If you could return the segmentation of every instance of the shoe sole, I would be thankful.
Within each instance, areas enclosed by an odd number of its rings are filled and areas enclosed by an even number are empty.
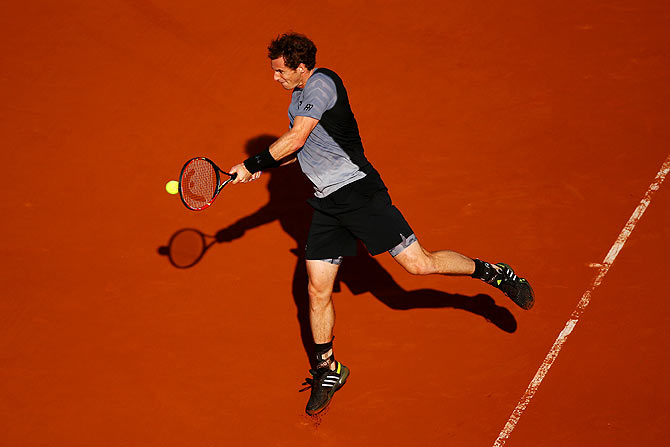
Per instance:
[[[532,308],[534,304],[534,292],[528,281],[524,278],[518,278],[521,280],[527,285],[530,293],[530,296],[526,303],[521,303],[516,299],[507,294],[508,293],[502,292],[516,304],[523,309],[528,310]],[[501,265],[513,271],[513,269],[508,265],[504,263],[499,263],[496,265]]]
[[[327,408],[335,392],[342,388],[345,384],[350,372],[346,366],[342,365],[342,371],[340,379],[338,381],[337,385],[333,387],[332,391],[328,393],[328,398],[322,406],[314,410],[306,410],[306,413],[311,416],[317,415],[323,411]]]
[[[513,301],[522,308],[526,310],[530,310],[533,307],[534,303],[534,293],[532,288],[528,282],[528,281],[524,279],[525,284],[527,285],[530,292],[530,296],[526,303],[522,304],[516,301]]]

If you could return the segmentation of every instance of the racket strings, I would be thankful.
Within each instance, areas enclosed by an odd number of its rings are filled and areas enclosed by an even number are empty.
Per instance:
[[[218,184],[218,178],[216,169],[209,161],[201,159],[194,159],[185,167],[181,183],[183,199],[188,206],[193,209],[200,209],[210,204],[216,195]]]

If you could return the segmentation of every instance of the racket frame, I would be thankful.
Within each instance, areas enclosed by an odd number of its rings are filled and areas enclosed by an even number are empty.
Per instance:
[[[196,211],[200,211],[210,207],[220,192],[226,185],[237,177],[237,174],[231,174],[221,169],[210,159],[206,157],[193,157],[184,164],[180,173],[179,182],[179,192],[182,202],[189,210]],[[182,182],[184,173],[189,164],[195,160],[202,160],[212,165],[216,175],[217,188],[212,198],[203,206],[199,208],[194,208],[188,205],[184,197]],[[222,182],[221,181],[221,172],[230,178]]]

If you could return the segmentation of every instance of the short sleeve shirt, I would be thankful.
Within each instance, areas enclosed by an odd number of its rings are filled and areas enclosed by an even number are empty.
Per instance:
[[[334,108],[345,105],[339,103],[346,101],[346,108],[350,107],[346,97],[339,97],[336,81],[342,84],[340,80],[321,72],[317,69],[309,78],[304,88],[295,88],[292,94],[291,102],[288,111],[290,122],[292,128],[295,117],[302,116],[313,118],[320,121],[309,135],[304,145],[297,154],[301,169],[314,185],[315,196],[321,198],[346,185],[362,178],[366,175],[352,159],[349,153],[336,140],[331,129],[330,134],[326,129],[331,128],[326,120],[338,120],[333,114],[326,113]],[[357,127],[355,127],[356,138],[360,141]],[[345,87],[341,86],[341,93]],[[336,126],[339,123],[330,123]]]

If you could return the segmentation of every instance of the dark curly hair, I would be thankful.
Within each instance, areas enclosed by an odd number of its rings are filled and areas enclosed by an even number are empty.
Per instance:
[[[311,40],[302,34],[294,33],[287,33],[279,36],[271,42],[268,48],[268,57],[273,60],[283,56],[285,65],[293,70],[297,69],[300,64],[304,63],[308,70],[314,69],[316,62],[316,56],[317,48]]]

